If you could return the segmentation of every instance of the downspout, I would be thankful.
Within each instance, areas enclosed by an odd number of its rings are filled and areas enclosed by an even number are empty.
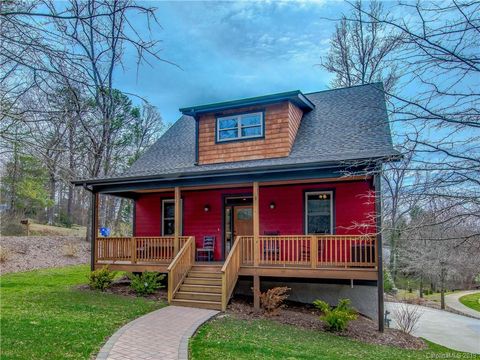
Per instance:
[[[381,164],[374,176],[375,190],[375,201],[376,223],[377,236],[376,237],[377,244],[378,274],[377,280],[378,300],[378,328],[379,332],[384,332],[384,298],[383,269],[382,241],[382,204],[381,181],[381,173],[382,169]]]
[[[199,161],[199,120],[197,116],[195,115],[193,115],[193,117],[195,121],[195,160],[194,165],[198,165]]]

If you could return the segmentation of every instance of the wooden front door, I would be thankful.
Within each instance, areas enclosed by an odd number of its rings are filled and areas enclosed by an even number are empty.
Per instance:
[[[233,221],[234,231],[234,237],[244,235],[253,235],[253,207],[249,205],[244,206],[234,206],[234,217]]]

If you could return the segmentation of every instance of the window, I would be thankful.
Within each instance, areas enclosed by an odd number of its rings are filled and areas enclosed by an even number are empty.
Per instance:
[[[258,112],[256,113],[251,113],[217,118],[217,141],[220,142],[233,140],[254,138],[263,137],[264,132],[263,125],[263,112]]]
[[[174,235],[175,229],[175,204],[173,199],[166,199],[162,201],[162,236]],[[182,233],[181,229],[179,233]],[[179,204],[182,205],[182,202]]]
[[[330,191],[326,192],[307,192],[305,195],[305,228],[307,234],[332,234],[333,230],[333,193]]]

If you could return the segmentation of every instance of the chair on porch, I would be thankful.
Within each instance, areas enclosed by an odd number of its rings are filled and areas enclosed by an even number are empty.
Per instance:
[[[279,260],[279,252],[280,254],[279,244],[277,240],[273,240],[275,241],[269,241],[264,244],[263,249],[263,257],[264,259],[275,260]],[[267,236],[278,236],[280,235],[280,231],[276,230],[278,231],[264,231],[264,235]]]
[[[196,253],[197,251],[197,261],[213,261],[214,257],[215,236],[204,236],[203,241],[203,245],[201,248],[197,248]]]

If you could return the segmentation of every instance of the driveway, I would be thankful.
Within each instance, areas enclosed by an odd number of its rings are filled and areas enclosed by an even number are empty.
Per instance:
[[[477,319],[480,319],[480,312],[470,308],[462,304],[459,300],[462,296],[476,293],[480,292],[479,290],[472,290],[470,291],[463,291],[451,294],[445,296],[446,305],[450,308],[455,310],[461,313],[468,315]]]
[[[428,340],[446,347],[455,350],[480,354],[480,320],[440,310],[419,306],[422,315],[417,326],[412,335],[424,338]],[[390,317],[394,320],[391,326],[396,327],[395,320],[392,310],[399,307],[399,303],[386,302],[386,309],[391,312]],[[406,305],[412,307],[416,305]]]

